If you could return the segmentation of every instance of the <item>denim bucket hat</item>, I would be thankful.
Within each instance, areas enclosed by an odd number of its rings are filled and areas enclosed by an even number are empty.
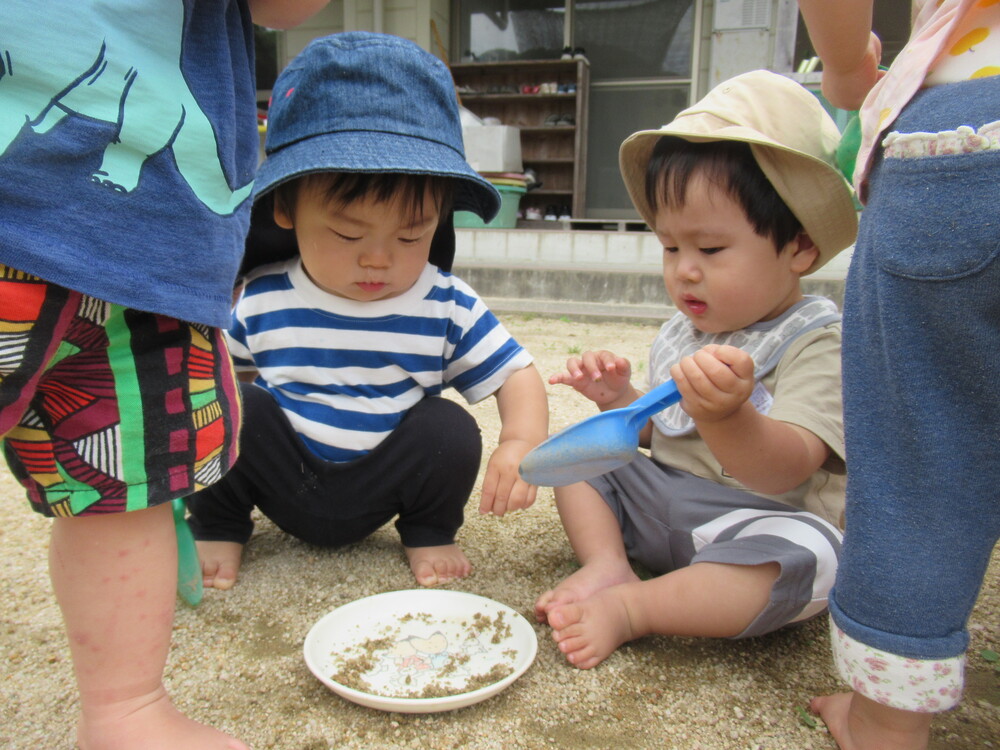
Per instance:
[[[457,178],[454,209],[472,211],[488,223],[500,209],[500,194],[465,161],[460,115],[453,80],[446,64],[414,43],[392,35],[364,32],[343,32],[313,40],[283,70],[274,84],[265,142],[265,160],[259,168],[253,192],[255,201],[283,182],[310,173],[329,171],[369,173],[407,173]]]
[[[735,141],[748,143],[756,161],[772,185],[818,247],[818,257],[806,274],[811,274],[855,241],[858,223],[852,190],[836,163],[836,150],[840,141],[839,129],[816,97],[801,85],[782,75],[763,69],[739,75],[719,84],[697,103],[681,112],[669,123],[656,130],[639,131],[628,137],[620,146],[619,161],[622,176],[634,205],[650,227],[655,227],[656,211],[646,198],[646,168],[656,143],[664,136],[675,136],[692,142]]]

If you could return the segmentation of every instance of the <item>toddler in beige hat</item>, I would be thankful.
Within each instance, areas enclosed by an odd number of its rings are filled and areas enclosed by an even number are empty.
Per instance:
[[[840,385],[840,313],[832,300],[803,294],[800,281],[854,241],[857,223],[852,193],[833,160],[840,133],[815,96],[789,79],[763,70],[727,80],[662,128],[635,133],[620,147],[621,170],[632,200],[663,245],[663,284],[678,312],[663,325],[650,351],[649,387],[674,379],[684,399],[647,422],[641,440],[652,452],[596,479],[556,488],[556,503],[581,568],[536,600],[536,617],[552,626],[554,638],[570,663],[582,668],[595,667],[624,642],[649,634],[724,637],[756,636],[823,613],[838,563],[845,482]],[[550,377],[549,383],[569,385],[604,410],[625,407],[641,394],[631,382],[632,363],[608,351],[589,351],[568,361],[565,372]],[[653,575],[642,579],[631,567],[635,561]]]

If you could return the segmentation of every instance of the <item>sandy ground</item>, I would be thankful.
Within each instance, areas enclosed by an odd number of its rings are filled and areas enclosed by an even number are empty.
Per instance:
[[[740,642],[651,637],[626,645],[594,670],[580,671],[567,664],[553,644],[547,627],[534,624],[529,612],[537,595],[576,569],[574,557],[562,531],[549,489],[543,489],[534,508],[502,518],[480,517],[472,506],[459,539],[476,569],[470,577],[448,587],[491,597],[527,615],[537,633],[540,651],[532,667],[508,689],[483,703],[453,712],[419,715],[381,712],[349,703],[326,689],[305,667],[301,645],[312,624],[330,610],[361,597],[415,586],[394,531],[388,527],[362,543],[337,551],[319,550],[287,537],[263,519],[248,547],[240,583],[230,592],[208,591],[197,609],[178,603],[172,651],[166,674],[167,685],[184,712],[239,736],[256,749],[387,748],[535,748],[824,749],[836,746],[822,727],[801,714],[811,696],[841,688],[830,661],[825,617],[784,632]],[[76,696],[60,614],[52,596],[46,565],[48,522],[28,511],[16,484],[3,469],[0,473],[0,580],[2,625],[0,629],[0,748],[71,748]],[[1000,650],[1000,555],[996,555],[972,619],[967,694],[962,706],[936,721],[932,748],[1000,748],[1000,671],[980,655],[984,649]],[[561,368],[567,357],[589,348],[609,348],[642,364],[656,328],[648,325],[591,324],[509,315],[503,321],[533,354],[544,377]],[[553,431],[593,413],[591,405],[567,388],[549,388]],[[498,424],[493,399],[472,408],[482,426],[487,451],[494,445]]]

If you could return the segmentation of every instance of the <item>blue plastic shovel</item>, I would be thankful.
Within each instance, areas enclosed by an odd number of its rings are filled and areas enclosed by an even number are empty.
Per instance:
[[[542,486],[563,486],[595,477],[629,463],[638,454],[639,436],[649,417],[680,401],[681,397],[673,380],[669,380],[637,399],[629,406],[600,413],[568,427],[550,437],[527,454],[520,464],[519,470],[523,479],[531,484]]]
[[[179,594],[189,605],[193,607],[200,603],[203,593],[203,584],[201,567],[198,556],[194,537],[185,517],[185,506],[183,500],[178,498],[173,500],[173,511],[178,550],[178,578],[177,589]]]

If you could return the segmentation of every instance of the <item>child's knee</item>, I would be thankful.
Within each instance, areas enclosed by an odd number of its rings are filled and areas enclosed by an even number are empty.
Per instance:
[[[482,453],[482,438],[480,429],[474,417],[459,404],[444,398],[434,397],[424,399],[410,410],[417,413],[413,415],[426,422],[428,427],[426,439],[436,446],[437,453],[450,465],[474,465],[478,471]]]

